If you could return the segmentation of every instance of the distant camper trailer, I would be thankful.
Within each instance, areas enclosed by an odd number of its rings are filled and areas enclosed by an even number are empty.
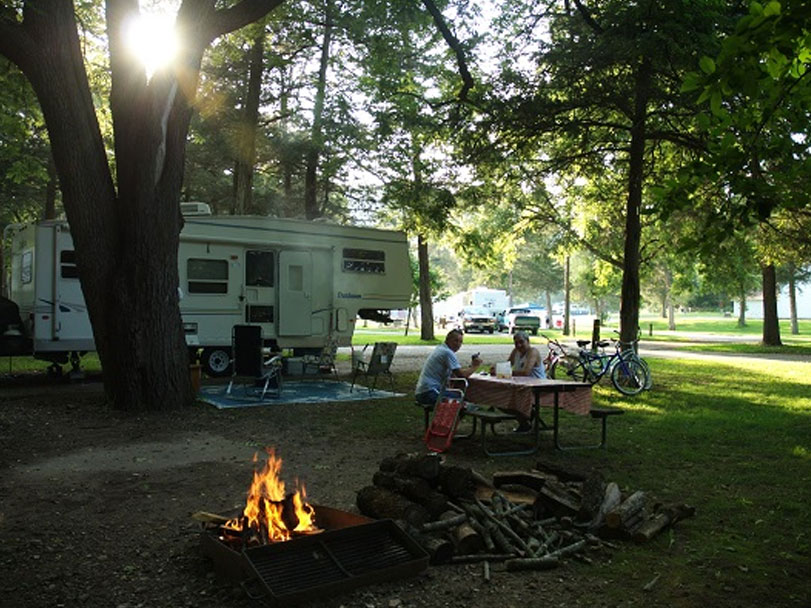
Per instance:
[[[300,220],[247,216],[213,216],[204,214],[205,204],[195,203],[193,208],[184,203],[185,221],[178,252],[182,318],[189,350],[210,376],[224,375],[230,370],[232,326],[239,324],[261,325],[268,349],[274,350],[293,349],[296,354],[319,351],[329,344],[350,345],[357,317],[385,321],[389,310],[407,308],[412,285],[406,236],[400,232]],[[5,233],[10,236],[8,297],[18,308],[23,327],[10,327],[0,335],[0,355],[29,355],[61,365],[83,353],[95,350],[92,331],[79,282],[70,229],[65,221],[52,220],[37,224],[10,226]]]

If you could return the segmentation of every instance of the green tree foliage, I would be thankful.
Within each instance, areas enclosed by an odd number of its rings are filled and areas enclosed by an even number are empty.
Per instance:
[[[0,57],[0,202],[0,227],[10,223],[42,219],[46,198],[46,189],[49,179],[48,170],[50,147],[44,121],[33,91],[22,73],[5,58]]]
[[[644,214],[652,207],[651,188],[694,143],[687,120],[692,110],[680,89],[682,75],[695,64],[698,51],[705,44],[718,20],[717,3],[678,1],[633,3],[596,0],[592,2],[507,2],[498,24],[503,43],[497,83],[486,105],[490,112],[482,121],[489,135],[474,146],[474,153],[489,158],[499,154],[504,161],[525,167],[518,179],[538,183],[555,176],[567,204],[548,199],[539,209],[538,219],[544,222],[554,218],[574,234],[600,237],[588,248],[595,255],[622,265],[622,337],[628,342],[636,336],[640,297],[639,274],[642,262]],[[591,218],[600,218],[594,228],[575,226],[576,208],[592,206]]]
[[[705,135],[705,146],[700,155],[671,183],[668,192],[673,208],[693,207],[706,217],[705,245],[710,247],[738,228],[759,226],[758,246],[764,281],[764,316],[763,343],[770,345],[780,345],[779,327],[776,316],[775,263],[780,261],[775,252],[788,243],[771,239],[779,233],[771,230],[773,215],[784,211],[802,216],[808,213],[809,170],[811,166],[808,144],[809,132],[808,110],[811,105],[811,82],[808,69],[811,64],[811,8],[807,2],[790,0],[786,2],[750,3],[748,14],[741,17],[732,32],[724,38],[717,54],[702,56],[697,64],[700,69],[686,76],[682,90],[694,93],[707,110],[698,117],[697,126]],[[705,190],[716,193],[711,204],[701,204]]]

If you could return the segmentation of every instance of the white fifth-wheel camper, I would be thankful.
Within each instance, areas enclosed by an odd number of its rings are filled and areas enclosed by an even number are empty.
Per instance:
[[[202,203],[183,203],[185,223],[180,236],[179,256],[180,304],[187,345],[209,375],[224,375],[230,367],[232,327],[239,324],[261,325],[266,344],[273,351],[292,349],[294,353],[318,352],[329,344],[350,345],[357,318],[385,320],[389,311],[408,307],[411,279],[407,240],[402,232],[331,224],[324,222],[249,216],[211,216]],[[58,365],[73,361],[75,365],[82,353],[94,350],[93,336],[78,278],[70,229],[65,221],[53,220],[35,224],[10,226],[6,232],[10,243],[7,312],[14,304],[19,310],[19,327],[7,319],[0,329],[0,355],[29,354]]]

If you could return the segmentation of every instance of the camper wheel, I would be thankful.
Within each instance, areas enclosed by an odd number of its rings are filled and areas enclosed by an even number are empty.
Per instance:
[[[231,374],[231,353],[229,347],[212,347],[210,348],[205,348],[202,353],[201,360],[205,373],[210,377],[221,377]]]

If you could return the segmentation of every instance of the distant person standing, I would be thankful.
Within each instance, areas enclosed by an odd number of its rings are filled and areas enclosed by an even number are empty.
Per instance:
[[[473,356],[471,366],[462,368],[457,358],[456,354],[462,345],[464,334],[460,329],[452,329],[447,334],[444,343],[439,345],[428,358],[423,367],[415,389],[415,396],[418,403],[426,405],[435,404],[450,377],[462,377],[466,378],[472,374],[482,365],[482,361],[477,354]]]

